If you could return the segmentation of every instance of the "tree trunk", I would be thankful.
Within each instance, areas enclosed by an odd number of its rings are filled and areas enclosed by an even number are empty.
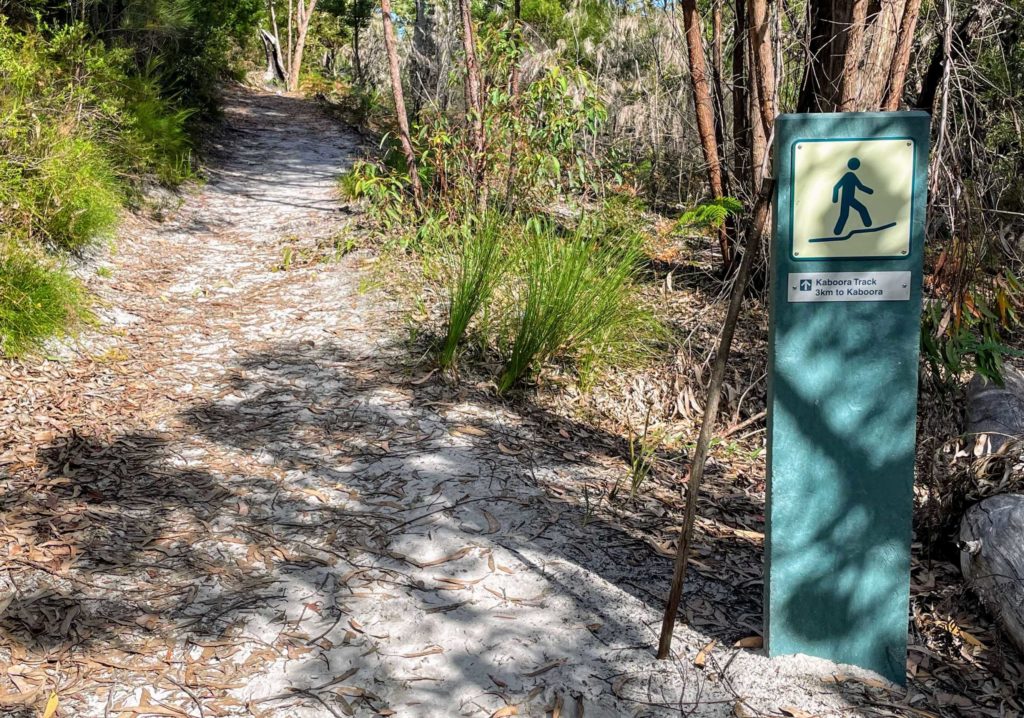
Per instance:
[[[674,628],[683,591],[696,518],[697,502],[716,420],[732,342],[750,273],[760,252],[762,236],[769,222],[774,180],[769,179],[764,182],[755,204],[752,221],[749,227],[743,254],[730,295],[730,301],[714,361],[702,423],[689,471],[684,518],[674,563],[674,571],[660,636],[657,658],[663,660],[669,658]]]
[[[732,195],[726,152],[725,127],[726,118],[723,79],[722,0],[715,0],[713,8],[712,51],[712,77],[714,97],[715,138],[721,172],[722,196]],[[733,216],[729,215],[718,229],[720,246],[732,247],[735,234],[735,221]],[[725,274],[731,273],[734,256],[730,258],[728,265],[722,268]]]
[[[280,48],[280,41],[278,24],[277,22],[275,8],[275,0],[268,0],[269,14],[270,14],[273,33],[273,36],[279,48]],[[279,54],[280,50],[278,50]]]
[[[697,126],[712,195],[716,198],[723,196],[723,182],[715,131],[714,107],[707,77],[707,65],[703,47],[701,23],[695,0],[682,0],[681,4],[685,34],[687,42],[691,88],[693,93]],[[732,253],[728,237],[723,232],[719,237],[719,244],[724,268],[728,268],[732,260]]]
[[[429,0],[415,0],[415,18],[410,66],[410,78],[413,106],[412,110],[413,116],[418,116],[422,108],[432,101],[436,99],[438,46],[435,41],[435,4]]]
[[[960,532],[961,566],[965,579],[987,609],[999,622],[1020,651],[1024,652],[1024,494],[1003,494],[986,499],[970,508],[963,518]]]
[[[264,77],[265,82],[270,82],[277,81],[285,83],[287,78],[284,66],[282,61],[281,50],[276,37],[266,30],[260,29],[259,32],[264,45],[267,63],[267,68]]]
[[[470,0],[459,0],[459,9],[461,18],[465,68],[464,88],[470,131],[470,140],[474,154],[470,170],[475,178],[478,205],[481,212],[486,208],[487,196],[486,179],[484,175],[486,169],[483,155],[485,146],[481,76],[475,50],[475,36],[471,13]]]
[[[906,76],[908,70],[914,35],[921,8],[921,0],[908,0],[902,17],[897,45],[894,53],[890,77],[882,104],[882,109],[888,111],[895,111],[899,109],[903,94]]]
[[[732,66],[733,134],[733,173],[738,187],[744,186],[749,177],[750,151],[750,124],[748,87],[749,75],[745,67],[746,47],[748,43],[746,29],[746,9],[744,0],[736,0],[733,39]]]
[[[360,29],[357,22],[353,29],[353,68],[357,84],[362,87],[363,81],[363,77],[360,53]]]
[[[715,0],[713,8],[712,47],[712,81],[713,87],[715,130],[716,143],[722,176],[723,195],[729,194],[729,175],[726,162],[725,149],[725,132],[724,123],[726,118],[723,79],[723,49],[722,26],[722,0]]]
[[[407,164],[414,201],[418,211],[420,205],[421,191],[415,155],[411,142],[410,129],[404,99],[396,41],[391,16],[391,9],[390,0],[381,0],[382,19],[384,39],[399,131],[400,142]]]
[[[907,0],[882,0],[877,12],[867,19],[865,42],[865,56],[858,79],[858,86],[854,108],[875,110],[881,108],[886,87],[892,76],[894,57],[907,5]]]
[[[945,67],[947,60],[947,49],[945,41],[940,37],[932,55],[928,69],[922,82],[921,90],[914,105],[915,109],[932,112],[935,100],[944,75]],[[980,16],[977,6],[973,6],[953,30],[948,50],[950,56],[962,53],[980,24]]]
[[[517,53],[512,66],[510,80],[510,92],[514,106],[518,100],[520,95],[520,75],[521,71],[519,54],[521,41],[521,0],[513,0],[513,18],[511,31]]]
[[[838,0],[837,2],[807,3],[809,34],[807,42],[807,56],[797,109],[800,113],[833,111],[839,107],[841,101],[840,90],[841,76],[845,54],[846,33],[852,13],[852,3],[848,0]]]
[[[516,54],[513,60],[509,81],[509,90],[511,98],[511,111],[514,117],[518,118],[519,112],[519,102],[521,93],[520,86],[520,60],[519,55],[521,39],[520,35],[521,31],[520,23],[521,19],[521,0],[513,0],[513,14],[511,32]],[[509,147],[508,164],[506,183],[505,200],[506,205],[511,205],[515,184],[516,169],[518,161],[516,144],[513,140]]]
[[[296,5],[297,15],[296,35],[291,64],[288,87],[289,91],[293,92],[298,91],[303,57],[307,35],[312,16],[318,0],[298,0]]]
[[[920,9],[920,0],[834,0],[833,2],[809,3],[810,25],[809,50],[798,107],[799,112],[857,111],[876,110],[886,106],[898,105],[910,52],[913,32]]]
[[[467,113],[470,117],[471,134],[474,145],[478,145],[481,140],[483,119],[482,115],[480,73],[475,50],[475,35],[472,22],[470,0],[459,0],[459,8],[462,27],[462,35],[465,69],[464,88]]]
[[[294,10],[294,0],[289,0],[288,9],[287,36],[287,44],[286,53],[287,71],[290,77],[292,70],[293,38]]]
[[[765,0],[748,0],[748,19],[750,46],[751,88],[752,108],[750,120],[753,126],[753,135],[751,159],[751,167],[753,186],[755,193],[759,190],[763,177],[768,171],[767,163],[768,141],[771,136],[776,111],[776,100],[777,86],[767,4]]]

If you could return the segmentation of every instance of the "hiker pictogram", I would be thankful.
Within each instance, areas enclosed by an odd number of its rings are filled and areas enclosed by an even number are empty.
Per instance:
[[[854,156],[847,164],[849,170],[836,184],[833,189],[832,203],[841,202],[840,214],[834,231],[834,235],[841,235],[848,220],[851,209],[855,209],[860,216],[864,227],[869,227],[873,224],[870,215],[866,207],[856,199],[856,192],[859,190],[868,195],[875,193],[872,189],[863,184],[855,173],[860,166],[860,160]]]
[[[862,166],[858,157],[851,157],[847,163],[848,170],[832,188],[832,204],[840,204],[839,216],[833,232],[834,236],[814,238],[808,241],[813,242],[845,241],[857,234],[879,232],[895,226],[897,222],[892,222],[879,226],[873,226],[873,222],[867,207],[857,197],[858,192],[867,195],[874,195],[874,190],[863,183],[855,172]],[[850,217],[851,210],[856,211],[860,218],[863,227],[843,234]]]

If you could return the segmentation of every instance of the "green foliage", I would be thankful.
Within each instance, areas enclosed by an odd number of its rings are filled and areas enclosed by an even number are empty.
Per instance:
[[[572,50],[571,59],[577,59],[580,46],[602,40],[609,31],[613,17],[613,5],[599,0],[582,0],[582,2],[564,2],[560,0],[523,0],[521,7],[521,18],[550,45],[555,45],[562,41],[567,48]]]
[[[0,354],[16,356],[38,350],[45,339],[56,334],[61,334],[69,327],[88,316],[84,294],[75,280],[65,271],[42,258],[28,254],[9,243],[0,244]]]
[[[683,213],[676,222],[676,231],[687,229],[705,232],[716,230],[723,226],[729,216],[738,216],[743,210],[743,204],[738,200],[732,197],[720,197],[708,202],[699,204]]]
[[[375,163],[361,160],[354,163],[353,168],[338,179],[341,195],[349,199],[366,199],[370,216],[385,228],[393,228],[411,220],[412,206],[405,193],[405,185],[401,177],[387,168]]]
[[[604,168],[600,160],[585,149],[608,117],[589,73],[572,63],[555,63],[546,68],[515,97],[510,91],[508,80],[514,63],[521,61],[521,47],[505,32],[483,26],[477,41],[483,81],[483,136],[482,151],[473,138],[472,117],[454,118],[435,109],[426,110],[413,127],[412,138],[426,207],[456,217],[486,205],[498,207],[511,214],[520,211],[534,213],[558,201],[604,195]],[[403,158],[397,150],[386,153],[394,180],[403,194],[410,194],[410,182]],[[386,169],[371,177],[378,184]]]
[[[78,251],[111,232],[117,222],[121,199],[113,174],[101,150],[92,141],[82,138],[69,137],[58,139],[48,147],[46,155],[40,159],[37,171],[27,174],[21,196],[30,203],[36,216],[36,228],[41,231],[47,243],[61,249]]]
[[[512,336],[505,349],[504,367],[498,382],[498,393],[504,393],[557,354],[577,358],[589,371],[606,364],[620,364],[640,358],[658,324],[638,303],[633,284],[640,270],[641,258],[638,242],[630,238],[620,242],[598,241],[578,230],[570,237],[560,236],[550,224],[532,220],[530,233],[522,247],[522,283],[515,298],[511,320]]]
[[[80,316],[81,292],[60,267],[67,252],[77,253],[112,233],[124,204],[147,178],[174,185],[191,176],[192,140],[188,128],[194,104],[209,110],[214,86],[227,70],[234,35],[248,32],[263,6],[258,0],[221,3],[210,0],[147,0],[143,2],[70,4],[41,1],[17,4],[8,15],[0,14],[0,248],[3,252],[2,353],[19,352]]]
[[[502,223],[499,217],[491,216],[477,222],[468,222],[462,226],[453,241],[449,241],[446,263],[448,291],[446,336],[439,352],[439,364],[445,368],[452,366],[455,360],[456,352],[472,319],[482,307],[489,303],[503,271],[502,258]]]
[[[138,74],[127,77],[124,83],[124,125],[121,132],[124,155],[135,160],[136,169],[152,174],[167,185],[176,185],[192,176],[192,139],[188,130],[188,121],[196,112],[195,108],[177,106],[175,99],[161,95],[161,86],[165,83],[158,61],[151,61]]]
[[[994,278],[989,288],[984,291],[977,288],[966,293],[962,301],[953,305],[933,300],[926,306],[921,326],[921,345],[922,353],[940,383],[950,384],[959,380],[964,372],[973,369],[988,380],[1001,385],[1004,357],[1024,357],[1024,353],[1007,345],[1007,333],[1021,325],[1018,310],[1022,298],[1020,282],[1007,270],[1004,275]]]

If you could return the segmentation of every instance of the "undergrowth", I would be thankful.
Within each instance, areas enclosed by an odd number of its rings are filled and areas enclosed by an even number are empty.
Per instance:
[[[36,348],[41,338],[64,333],[70,327],[89,316],[81,287],[67,271],[50,260],[34,256],[9,244],[0,245],[0,353],[16,356]]]
[[[455,360],[457,351],[471,321],[481,308],[489,303],[503,273],[502,256],[502,235],[500,218],[492,216],[481,221],[464,225],[446,245],[446,261],[448,293],[446,316],[447,321],[445,338],[438,355],[439,364],[443,369],[452,366]]]
[[[47,337],[62,333],[85,315],[86,295],[63,265],[112,235],[124,206],[139,194],[145,181],[174,186],[192,176],[192,142],[188,123],[195,110],[182,104],[181,93],[173,89],[176,78],[162,65],[161,55],[150,52],[146,61],[134,49],[105,38],[84,24],[50,25],[41,19],[13,27],[0,15],[0,289],[0,354],[15,355],[35,350]]]
[[[599,367],[606,365],[625,365],[640,359],[658,333],[658,322],[639,304],[634,287],[642,258],[638,238],[628,237],[616,241],[591,235],[584,222],[570,236],[561,236],[551,223],[534,221],[522,246],[522,281],[515,294],[510,322],[511,331],[503,349],[504,365],[497,384],[499,393],[504,393],[558,354],[575,359],[585,384]]]
[[[586,389],[606,366],[626,366],[643,360],[668,335],[639,299],[635,284],[644,262],[641,237],[637,231],[641,207],[621,188],[622,178],[614,153],[596,162],[584,151],[608,116],[587,70],[554,58],[516,93],[506,82],[522,50],[513,36],[488,31],[479,43],[484,117],[477,138],[472,115],[462,118],[427,107],[415,119],[411,141],[423,195],[411,202],[409,167],[394,138],[385,136],[381,160],[358,162],[339,182],[342,194],[364,201],[369,215],[399,251],[418,253],[426,259],[428,282],[433,276],[447,298],[436,357],[441,368],[453,368],[469,335],[477,339],[484,356],[501,364],[495,384],[502,395],[554,362],[572,370]],[[440,270],[429,265],[440,255]]]

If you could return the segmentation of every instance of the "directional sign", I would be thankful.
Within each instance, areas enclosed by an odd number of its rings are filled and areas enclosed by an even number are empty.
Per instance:
[[[777,186],[772,261],[765,594],[766,645],[770,655],[805,653],[868,668],[900,683],[905,679],[922,259],[929,121],[926,113],[783,114],[776,122],[775,149]]]
[[[829,272],[789,273],[789,283],[788,302],[858,301],[907,301],[910,297],[911,272],[906,271],[889,271],[885,272]]]

